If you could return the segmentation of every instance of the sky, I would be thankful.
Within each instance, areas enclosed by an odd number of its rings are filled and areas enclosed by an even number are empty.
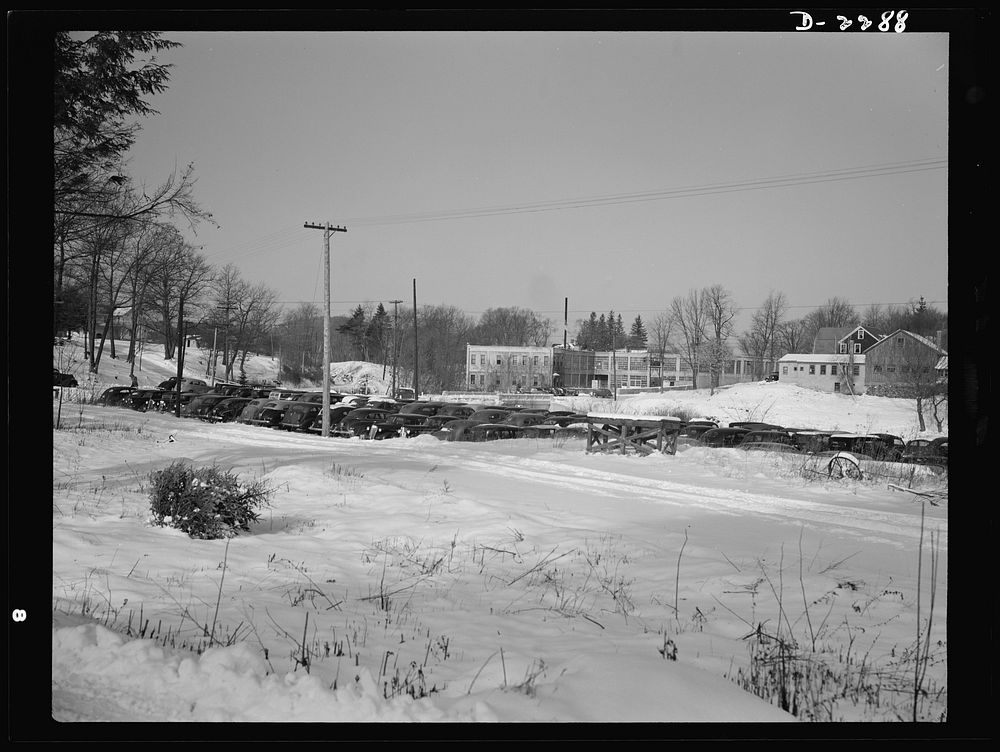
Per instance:
[[[593,312],[620,312],[627,327],[637,314],[650,321],[676,297],[716,283],[731,291],[743,328],[772,291],[784,293],[793,319],[837,296],[857,305],[903,305],[920,297],[947,311],[948,273],[948,34],[940,33],[796,31],[801,16],[787,15],[772,32],[626,31],[165,31],[163,36],[184,46],[158,56],[172,67],[168,90],[149,99],[158,114],[144,120],[126,169],[138,182],[154,187],[174,170],[195,164],[197,198],[219,226],[202,225],[189,238],[213,265],[235,264],[248,282],[268,284],[285,306],[323,302],[323,232],[305,224],[344,227],[331,238],[331,311],[348,314],[358,303],[399,301],[421,305],[452,305],[475,317],[491,307],[528,307],[561,330],[565,307],[571,325]]]
[[[917,727],[919,735],[962,735],[960,720],[979,706],[967,704],[961,661],[969,619],[951,620],[948,480],[920,467],[905,481],[888,466],[871,467],[862,481],[835,480],[803,470],[802,458],[696,447],[645,457],[586,453],[584,437],[471,444],[424,437],[378,441],[326,438],[86,404],[88,396],[126,378],[127,366],[116,361],[101,369],[104,382],[66,391],[53,405],[53,435],[51,717],[56,721],[13,732],[64,738],[189,738],[291,735],[298,739],[362,736],[424,738],[540,733],[536,723],[557,723],[556,735],[581,733],[569,724],[609,724],[586,735],[692,737],[879,735],[881,722],[907,737],[908,696],[891,688],[912,686],[912,652],[918,622],[930,625],[931,642],[923,720],[950,719]],[[599,414],[700,414],[725,423],[746,418],[848,430],[883,430],[910,439],[918,434],[912,401],[819,393],[779,382],[605,400],[570,398],[571,408]],[[180,460],[197,467],[213,465],[275,489],[253,530],[228,541],[195,540],[149,521],[149,473]],[[828,717],[802,731],[782,731],[779,724],[799,720],[736,685],[757,629],[818,648],[813,656],[863,691],[834,696],[844,685],[811,683]],[[420,668],[428,697],[387,696],[386,681],[415,676]],[[143,384],[172,374],[171,364],[151,352],[144,360]],[[253,378],[267,378],[274,361],[258,357],[250,365]],[[309,672],[295,662],[304,640],[313,648]],[[204,645],[203,626],[211,624],[226,644]],[[66,371],[79,356],[79,341],[63,348]],[[126,633],[141,622],[149,625],[144,640]],[[251,731],[218,722],[264,722]],[[172,725],[117,727],[118,723],[154,721]],[[400,732],[395,723],[435,724]],[[286,732],[280,724],[321,724]],[[969,616],[976,603],[951,604]],[[329,722],[358,724],[330,732]],[[505,727],[481,732],[480,723]]]

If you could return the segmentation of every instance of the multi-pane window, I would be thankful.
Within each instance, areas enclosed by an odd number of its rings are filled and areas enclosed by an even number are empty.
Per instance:
[[[860,366],[856,364],[852,366],[852,376],[856,376],[860,375]]]
[[[861,353],[861,344],[859,343],[854,343],[853,348],[853,353]]]
[[[831,365],[831,369],[830,371],[831,375],[836,375],[837,373],[837,367],[836,363]]]
[[[826,375],[826,365],[821,363],[820,368],[820,375]]]
[[[814,376],[815,372],[815,365],[810,364],[809,367],[809,374]]]
[[[864,331],[860,329],[857,332],[857,339],[859,340],[863,340],[864,336]]]
[[[840,353],[847,353],[847,343],[842,342],[841,344],[840,342],[839,349]]]

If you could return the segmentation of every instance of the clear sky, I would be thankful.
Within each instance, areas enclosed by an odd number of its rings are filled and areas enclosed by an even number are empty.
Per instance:
[[[221,227],[200,226],[193,241],[213,265],[236,264],[247,282],[268,284],[285,305],[322,301],[323,232],[303,225],[329,222],[348,231],[332,235],[332,313],[346,313],[361,301],[411,303],[416,278],[418,305],[452,305],[476,316],[490,307],[526,306],[562,329],[564,298],[568,298],[570,328],[591,312],[621,311],[627,328],[637,313],[647,321],[692,289],[721,283],[746,310],[761,304],[772,290],[784,292],[794,319],[837,295],[863,308],[872,303],[898,305],[921,296],[946,311],[948,284],[948,35],[944,33],[817,33],[795,31],[795,16],[785,32],[481,31],[164,31],[164,37],[184,44],[158,58],[173,65],[168,90],[149,99],[158,114],[145,120],[129,162],[129,174],[151,186],[191,161],[196,165],[196,196]]]

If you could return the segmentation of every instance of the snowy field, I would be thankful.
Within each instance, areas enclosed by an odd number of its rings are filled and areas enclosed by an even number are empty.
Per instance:
[[[569,723],[769,723],[805,721],[911,721],[918,682],[917,719],[938,722],[948,718],[948,479],[923,468],[895,466],[861,480],[831,479],[801,456],[691,447],[672,455],[588,455],[582,436],[467,443],[424,437],[378,441],[336,439],[89,405],[84,396],[117,379],[102,365],[102,383],[64,391],[53,441],[52,717],[58,721]],[[748,419],[819,428],[918,435],[912,401],[821,394],[777,383],[604,400],[573,398],[552,404],[600,413],[711,416],[724,423]],[[199,540],[150,522],[149,474],[178,460],[225,469],[271,488],[270,504],[251,531],[229,540]],[[781,686],[794,698],[794,715],[782,709]],[[140,383],[157,383],[171,373],[152,373]]]

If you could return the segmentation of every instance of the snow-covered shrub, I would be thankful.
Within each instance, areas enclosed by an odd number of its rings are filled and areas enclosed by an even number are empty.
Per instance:
[[[234,474],[225,472],[216,467],[191,468],[178,460],[165,469],[151,473],[151,509],[154,524],[180,529],[193,538],[212,539],[235,536],[241,531],[249,531],[249,526],[260,518],[255,510],[268,505],[270,492],[264,482],[244,483]]]

